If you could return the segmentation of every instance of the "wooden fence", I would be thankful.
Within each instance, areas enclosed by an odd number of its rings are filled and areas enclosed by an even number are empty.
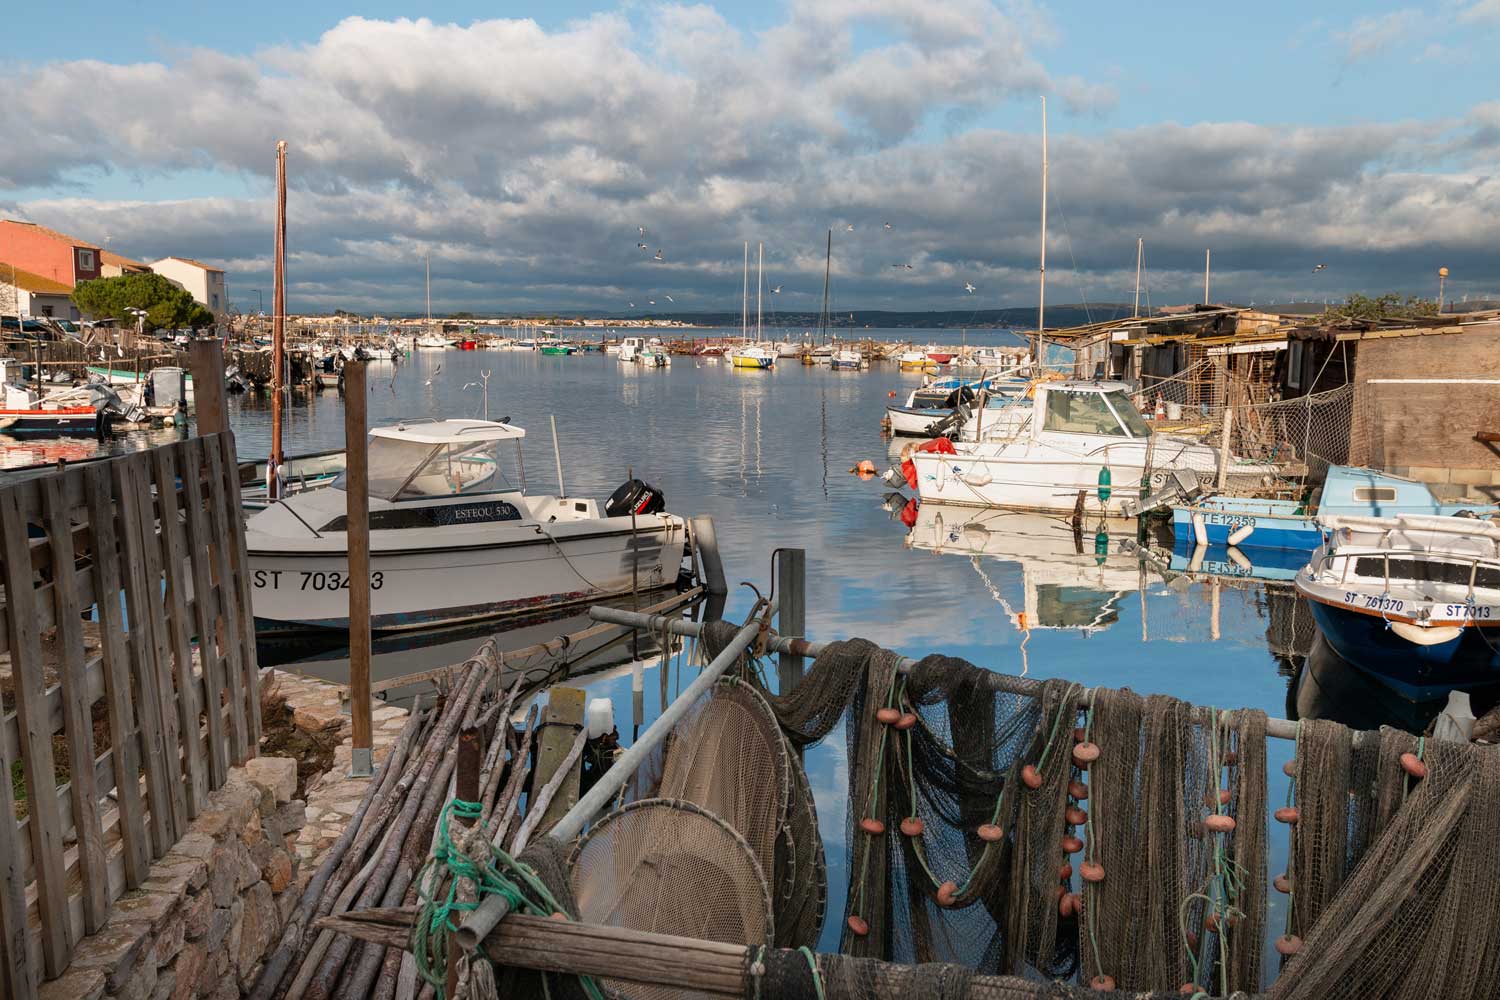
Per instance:
[[[0,780],[0,999],[32,996],[38,983],[66,970],[78,939],[103,925],[114,900],[146,879],[151,863],[172,848],[232,766],[254,755],[260,733],[257,668],[233,437],[223,432],[0,487],[0,559],[3,563],[0,648],[8,652],[13,709],[8,701],[0,729],[0,759],[9,777],[24,779],[25,818],[16,820],[18,781]]]

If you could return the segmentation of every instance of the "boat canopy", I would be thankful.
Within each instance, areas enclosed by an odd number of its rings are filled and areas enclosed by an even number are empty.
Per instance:
[[[375,428],[370,431],[367,461],[369,496],[394,502],[465,494],[488,493],[514,489],[505,482],[498,450],[501,442],[513,442],[518,450],[525,430],[506,424],[480,420],[453,419]],[[331,486],[337,489],[346,489],[346,474],[341,473]]]
[[[385,438],[431,444],[518,440],[525,437],[525,430],[507,423],[474,419],[448,419],[398,423],[393,426],[373,428],[369,433],[372,438]]]

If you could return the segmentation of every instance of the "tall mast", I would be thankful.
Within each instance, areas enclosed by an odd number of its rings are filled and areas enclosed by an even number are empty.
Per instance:
[[[821,342],[826,342],[829,334],[829,288],[831,261],[831,232],[829,228],[827,238],[827,249],[825,259],[825,278],[822,309],[819,330],[821,337]]]
[[[430,251],[426,256],[426,273],[425,277],[426,295],[426,323],[430,334],[431,322],[430,274]]]
[[[1143,251],[1143,239],[1138,236],[1138,247],[1135,292],[1135,300],[1133,317],[1139,318],[1139,308]]]
[[[1046,100],[1044,95],[1042,99],[1042,160],[1040,277],[1037,333],[1034,342],[1034,361],[1037,366],[1044,364],[1045,294],[1046,283],[1045,279],[1047,242],[1046,229],[1047,207],[1047,133]]]
[[[744,242],[744,259],[742,305],[742,340],[746,338],[748,331],[748,241]]]
[[[758,243],[757,295],[757,341],[762,340],[762,300],[763,278],[763,243]]]
[[[1204,287],[1204,304],[1208,305],[1210,300],[1209,295],[1210,266],[1211,256],[1211,249],[1205,249],[1205,256]]]
[[[286,141],[281,140],[276,143],[276,222],[273,253],[273,330],[272,353],[272,414],[271,445],[267,473],[268,496],[274,501],[282,497],[279,471],[283,461],[282,435],[283,431],[283,374],[285,362],[284,341],[285,297],[286,169]]]

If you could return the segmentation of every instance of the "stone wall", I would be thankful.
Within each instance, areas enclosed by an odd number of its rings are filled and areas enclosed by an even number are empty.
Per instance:
[[[254,982],[263,958],[276,941],[298,898],[297,838],[305,823],[305,803],[293,799],[297,783],[296,760],[261,756],[233,769],[225,785],[210,796],[210,808],[194,819],[187,834],[153,866],[147,881],[115,902],[106,926],[81,942],[65,975],[41,987],[42,1000],[182,1000],[199,997],[235,1000]]]

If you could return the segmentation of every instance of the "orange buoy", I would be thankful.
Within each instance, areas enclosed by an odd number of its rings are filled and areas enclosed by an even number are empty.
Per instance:
[[[888,391],[888,398],[895,398],[897,394],[895,391]]]
[[[1081,878],[1085,881],[1094,883],[1103,882],[1105,875],[1105,871],[1102,864],[1094,860],[1090,860],[1082,863],[1079,870]]]
[[[1273,880],[1273,885],[1276,890],[1285,894],[1290,894],[1292,887],[1291,881],[1287,873],[1283,873],[1276,876]]]
[[[945,908],[955,905],[957,892],[958,888],[954,882],[950,881],[946,881],[939,886],[936,893],[936,900],[939,905]]]
[[[1063,837],[1061,843],[1064,852],[1069,855],[1077,853],[1083,849],[1083,841],[1075,836],[1069,835]]]
[[[878,819],[871,817],[864,817],[859,824],[861,830],[870,835],[880,835],[884,833],[886,828],[884,823]]]
[[[902,820],[900,824],[900,830],[903,835],[910,837],[916,837],[921,836],[924,830],[924,821],[917,817],[907,817]]]
[[[983,842],[992,843],[1002,840],[1004,836],[1004,832],[1003,828],[995,824],[982,824],[976,830],[976,834]]]
[[[1296,763],[1295,758],[1284,763],[1282,767],[1283,773],[1289,777],[1295,777],[1296,769]]]
[[[1208,914],[1204,922],[1205,929],[1211,932],[1218,932],[1220,928],[1220,915],[1216,910]],[[1239,917],[1237,913],[1230,911],[1223,919],[1224,928],[1233,929],[1239,922]]]
[[[1235,820],[1227,815],[1215,813],[1206,817],[1203,822],[1205,827],[1211,832],[1222,833],[1232,832],[1236,826]]]
[[[1199,942],[1198,936],[1195,931],[1189,930],[1186,935],[1186,938],[1189,949],[1196,952]]]
[[[1279,954],[1286,956],[1291,956],[1299,953],[1303,945],[1302,939],[1295,935],[1286,934],[1276,939],[1274,945]]]
[[[1034,790],[1039,789],[1042,784],[1042,778],[1035,766],[1028,764],[1021,769],[1020,777],[1023,784],[1028,788]]]
[[[1399,759],[1400,764],[1409,776],[1420,780],[1426,777],[1428,772],[1427,766],[1416,754],[1408,752],[1402,754]]]
[[[1105,974],[1101,974],[1096,976],[1091,980],[1090,985],[1091,989],[1102,992],[1115,991],[1115,981],[1113,977]]]
[[[1203,800],[1204,805],[1213,808],[1216,802],[1221,805],[1228,805],[1231,800],[1231,793],[1226,789],[1221,789],[1216,797],[1211,793],[1206,793]]]
[[[1090,764],[1098,759],[1101,753],[1100,749],[1096,743],[1086,741],[1078,744],[1073,748],[1072,754],[1074,762],[1078,767],[1086,769]]]
[[[1070,780],[1068,787],[1068,793],[1073,799],[1082,801],[1087,799],[1089,793],[1088,786],[1082,782],[1077,780]]]
[[[1062,880],[1070,880],[1073,873],[1073,868],[1070,863],[1064,862],[1059,868],[1059,878]]]
[[[568,922],[570,919],[567,914],[561,911],[555,911],[548,916],[550,920],[561,922]]]
[[[847,925],[850,931],[858,937],[864,937],[868,935],[869,929],[868,923],[863,919],[857,915],[851,915],[847,921]]]
[[[1277,809],[1273,814],[1275,819],[1279,822],[1289,824],[1293,824],[1297,823],[1300,817],[1300,812],[1298,808],[1293,806],[1286,806]]]
[[[1081,907],[1081,899],[1076,893],[1064,893],[1059,900],[1059,914],[1063,917],[1068,917],[1077,915],[1080,911]]]
[[[916,715],[912,713],[902,713],[894,723],[894,727],[898,730],[904,731],[913,728],[916,724],[918,720]]]
[[[877,721],[886,725],[891,725],[897,722],[900,718],[901,714],[897,709],[890,707],[882,707],[876,711],[875,716]]]
[[[1074,826],[1083,825],[1087,820],[1087,813],[1082,809],[1076,806],[1070,806],[1065,809],[1064,817],[1067,824]]]
[[[1178,990],[1179,994],[1189,996],[1195,995],[1199,990],[1198,985],[1194,982],[1188,982],[1181,985]]]

